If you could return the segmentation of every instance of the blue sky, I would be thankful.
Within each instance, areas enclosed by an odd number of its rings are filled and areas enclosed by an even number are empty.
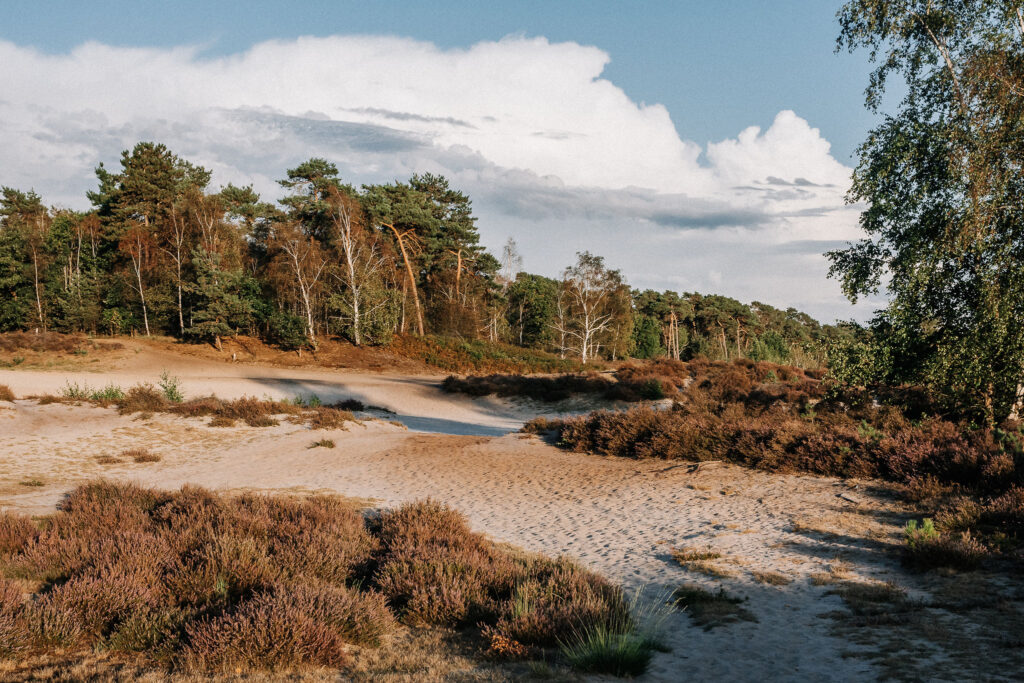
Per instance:
[[[241,3],[180,0],[173,2],[117,1],[95,2],[6,0],[0,38],[52,53],[65,52],[87,40],[130,46],[202,45],[208,55],[234,54],[264,40],[339,34],[390,34],[420,38],[444,47],[463,47],[515,33],[598,46],[612,55],[604,74],[636,101],[666,104],[681,135],[702,143],[723,139],[750,125],[768,125],[779,110],[792,109],[823,131],[840,161],[849,161],[874,119],[863,108],[862,91],[867,82],[868,65],[861,55],[835,54],[836,12],[842,3],[825,0],[654,1],[639,3],[588,1],[424,2],[309,0],[300,4],[263,0]]]
[[[877,301],[850,306],[827,275],[824,252],[857,237],[857,208],[844,205],[855,148],[874,121],[861,104],[869,67],[863,55],[834,54],[837,3],[805,0],[785,2],[504,2],[200,2],[29,2],[6,0],[0,40],[0,184],[36,189],[55,205],[84,209],[96,162],[116,165],[120,150],[153,138],[214,172],[214,184],[252,184],[269,199],[280,192],[274,180],[310,155],[330,158],[349,182],[386,182],[426,171],[443,174],[473,198],[483,244],[497,251],[508,237],[518,240],[528,270],[555,276],[583,249],[604,255],[635,287],[709,292],[803,309],[824,320],[866,318]]]

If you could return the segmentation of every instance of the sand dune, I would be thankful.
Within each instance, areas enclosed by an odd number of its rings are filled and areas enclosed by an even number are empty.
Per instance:
[[[391,409],[407,428],[377,420],[326,433],[287,423],[267,428],[209,428],[204,421],[159,414],[147,419],[119,415],[112,409],[19,401],[0,405],[0,507],[45,514],[74,483],[98,476],[122,478],[165,488],[192,482],[217,489],[303,492],[328,491],[388,504],[429,497],[448,503],[467,513],[474,527],[496,539],[553,555],[568,554],[632,589],[643,587],[649,600],[664,595],[685,580],[747,598],[744,606],[757,621],[741,621],[704,631],[679,612],[670,613],[665,629],[671,652],[658,654],[645,680],[872,680],[880,674],[869,661],[849,654],[865,647],[834,637],[826,613],[841,609],[842,600],[809,580],[842,553],[853,577],[890,580],[901,572],[883,545],[899,538],[900,516],[895,503],[866,486],[849,496],[850,482],[807,476],[771,475],[727,465],[709,466],[693,473],[686,463],[616,459],[564,452],[532,436],[509,432],[531,415],[528,406],[447,396],[436,390],[436,378],[246,366],[152,355],[103,375],[10,371],[0,372],[0,380],[18,394],[55,392],[69,380],[100,386],[108,382],[124,385],[156,380],[163,369],[181,377],[186,394],[294,396],[314,392],[326,400],[354,398]],[[718,578],[685,572],[670,556],[672,546],[712,547],[726,556],[719,565],[733,576]],[[161,456],[160,462],[101,464],[95,458],[140,445]],[[786,586],[756,582],[756,572],[775,572],[793,580]],[[335,440],[337,448],[308,448],[312,441],[325,437]],[[820,530],[810,533],[799,520],[813,520]],[[43,486],[23,486],[34,479]]]

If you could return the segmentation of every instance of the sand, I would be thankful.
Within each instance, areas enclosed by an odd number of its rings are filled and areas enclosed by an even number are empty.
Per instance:
[[[292,396],[313,391],[323,399],[354,398],[393,410],[400,425],[372,419],[344,430],[318,431],[286,423],[271,428],[209,428],[204,421],[159,414],[147,419],[119,415],[112,409],[19,401],[0,405],[0,508],[45,514],[74,483],[102,475],[164,488],[193,483],[224,490],[333,492],[386,505],[430,497],[464,511],[474,528],[497,540],[553,555],[569,555],[632,590],[643,589],[646,601],[660,600],[683,581],[747,598],[743,606],[756,618],[703,630],[684,613],[667,609],[664,634],[670,652],[658,654],[644,680],[802,680],[843,681],[876,679],[881,673],[870,660],[849,655],[862,648],[834,635],[828,613],[842,609],[841,599],[810,580],[842,555],[852,576],[867,580],[905,579],[885,544],[897,542],[903,520],[894,501],[873,486],[810,476],[772,475],[723,464],[705,466],[694,472],[688,463],[618,459],[565,452],[533,436],[511,432],[538,409],[524,404],[446,396],[435,388],[440,378],[256,367],[139,354],[107,376],[0,370],[0,384],[8,384],[18,394],[55,392],[68,381],[87,381],[93,386],[154,381],[163,368],[181,377],[186,394]],[[710,577],[681,568],[669,555],[674,546],[711,547],[727,556],[715,564],[733,576]],[[161,456],[160,462],[101,464],[95,458],[140,445]],[[793,580],[787,586],[758,583],[755,572],[775,572]],[[308,448],[319,438],[334,439],[337,448]]]

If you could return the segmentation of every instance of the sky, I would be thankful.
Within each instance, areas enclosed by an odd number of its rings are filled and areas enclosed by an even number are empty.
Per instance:
[[[825,321],[868,318],[878,300],[849,305],[828,273],[823,252],[858,238],[858,206],[844,203],[857,146],[875,121],[861,103],[870,67],[863,54],[834,53],[838,1],[626,2],[325,2],[59,2],[4,0],[0,39],[0,184],[39,191],[50,204],[85,210],[97,162],[116,168],[120,152],[145,139],[163,142],[179,155],[214,170],[213,184],[252,184],[268,200],[280,196],[275,180],[307,157],[324,156],[338,165],[344,180],[355,184],[404,180],[415,172],[441,173],[472,198],[483,243],[494,251],[515,237],[528,270],[555,277],[583,249],[601,255],[635,287],[722,294],[806,311]]]

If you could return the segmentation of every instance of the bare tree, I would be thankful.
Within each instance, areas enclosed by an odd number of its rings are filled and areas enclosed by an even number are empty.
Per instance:
[[[308,338],[312,347],[316,350],[317,344],[314,319],[314,302],[321,283],[321,279],[328,264],[326,257],[318,242],[313,237],[305,235],[295,224],[289,223],[278,226],[274,241],[278,252],[278,258],[285,263],[299,296],[305,314]]]
[[[362,345],[362,322],[364,315],[371,315],[381,304],[364,312],[365,289],[385,268],[385,260],[380,252],[378,242],[369,236],[356,219],[358,204],[351,198],[336,191],[331,194],[328,205],[328,211],[332,221],[333,238],[339,250],[342,261],[341,268],[330,272],[344,287],[352,319],[353,341],[357,346]]]
[[[522,268],[523,260],[519,252],[515,239],[510,237],[506,242],[503,248],[502,253],[500,278],[503,292],[516,280],[516,276]]]
[[[148,219],[144,219],[144,225],[133,225],[121,238],[120,247],[123,252],[129,255],[135,280],[134,290],[139,294],[143,314],[145,333],[150,337],[150,331],[148,319],[148,313],[143,280],[143,275],[150,267],[150,257],[152,242],[152,236],[148,228]]]
[[[187,246],[190,232],[190,228],[185,211],[179,204],[175,203],[171,207],[169,224],[162,233],[158,248],[170,258],[175,268],[175,277],[177,293],[177,303],[179,323],[179,333],[184,334],[185,328],[183,318],[183,270],[187,254]]]
[[[418,243],[418,238],[411,229],[400,232],[395,228],[393,224],[385,223],[381,226],[389,228],[392,232],[399,246],[407,273],[408,277],[408,285],[412,292],[417,318],[417,329],[420,336],[424,335],[424,328],[421,304],[419,299],[418,290],[414,273],[409,256],[409,249],[407,249],[407,241],[410,248]]]
[[[601,336],[610,328],[618,313],[615,294],[624,285],[618,271],[606,269],[603,258],[586,252],[577,254],[577,263],[564,271],[560,294],[558,302],[555,329],[561,337],[563,349],[570,347],[577,352],[584,363],[595,357],[601,349]]]

